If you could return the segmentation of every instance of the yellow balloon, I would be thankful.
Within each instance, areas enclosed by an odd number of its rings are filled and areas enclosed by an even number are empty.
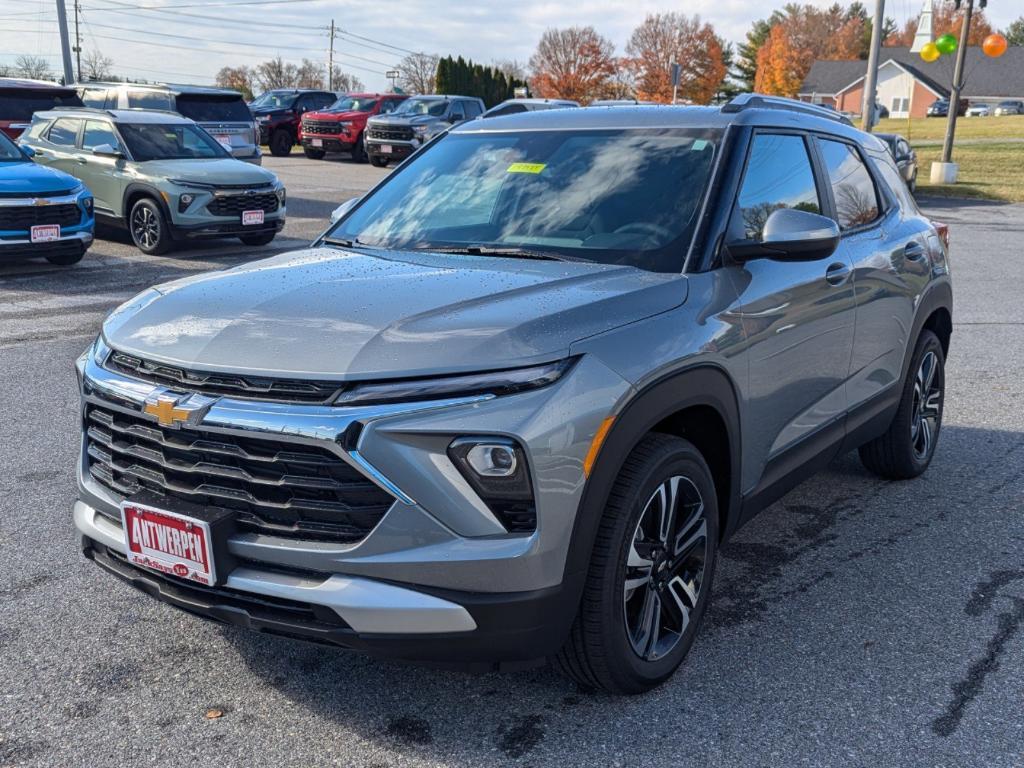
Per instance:
[[[933,62],[940,58],[941,52],[934,42],[927,42],[922,48],[920,52],[920,57],[927,62]]]

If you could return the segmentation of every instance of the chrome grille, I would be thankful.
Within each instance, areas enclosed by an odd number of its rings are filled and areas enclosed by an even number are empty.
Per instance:
[[[240,437],[197,430],[164,428],[141,416],[88,404],[85,414],[86,451],[89,474],[99,483],[126,498],[143,491],[188,502],[234,510],[239,530],[287,537],[348,542],[362,539],[370,532],[394,501],[392,497],[327,449],[253,437]]]
[[[367,134],[369,138],[381,140],[406,141],[412,140],[414,136],[412,128],[398,127],[385,128],[381,127],[372,127],[367,130]]]
[[[156,384],[184,387],[189,391],[215,396],[226,396],[234,398],[268,400],[278,402],[328,403],[345,386],[338,382],[283,379],[277,379],[195,371],[143,359],[114,350],[104,365],[108,369]]]
[[[0,206],[0,230],[28,230],[31,226],[54,224],[64,227],[70,227],[79,224],[81,219],[81,211],[77,205],[72,203],[53,205]]]
[[[218,216],[240,216],[243,211],[262,210],[267,213],[278,211],[279,203],[277,195],[273,192],[249,195],[235,195],[217,196],[205,206],[211,214]]]

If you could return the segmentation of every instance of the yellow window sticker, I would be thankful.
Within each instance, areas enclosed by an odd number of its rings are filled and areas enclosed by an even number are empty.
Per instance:
[[[521,173],[538,174],[542,172],[547,165],[543,163],[528,163],[518,162],[510,165],[507,169],[507,173]]]

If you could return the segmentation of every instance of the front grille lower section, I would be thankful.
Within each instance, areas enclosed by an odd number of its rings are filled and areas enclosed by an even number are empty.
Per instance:
[[[189,391],[207,395],[267,401],[318,404],[328,404],[345,386],[338,382],[308,380],[278,379],[196,371],[143,359],[115,350],[110,355],[104,365],[107,369],[155,384],[185,388]]]
[[[367,134],[369,138],[381,140],[404,141],[411,141],[414,137],[414,133],[411,128],[397,127],[381,128],[383,127],[373,127],[368,129]]]
[[[208,211],[214,216],[240,216],[244,211],[261,210],[267,213],[272,213],[277,211],[279,207],[279,199],[274,192],[249,195],[234,195],[218,196],[206,205]]]
[[[337,135],[345,132],[340,127],[338,122],[317,120],[305,120],[302,124],[302,130],[304,134],[315,135]]]
[[[81,211],[75,203],[50,205],[0,206],[0,230],[28,230],[31,226],[44,225],[59,225],[63,227],[71,227],[79,224],[81,220]]]
[[[85,410],[87,470],[98,483],[126,498],[143,491],[195,504],[235,511],[238,530],[299,539],[313,539],[344,543],[361,540],[375,527],[395,499],[327,449],[256,437],[242,437],[190,429],[168,429],[143,417],[91,404]]]

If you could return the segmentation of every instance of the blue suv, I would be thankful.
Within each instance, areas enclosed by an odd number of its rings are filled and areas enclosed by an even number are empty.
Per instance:
[[[92,242],[94,229],[93,197],[90,191],[75,178],[63,172],[39,166],[32,161],[33,150],[20,148],[0,133],[0,262],[18,259],[44,257],[53,264],[68,266],[80,261]]]

